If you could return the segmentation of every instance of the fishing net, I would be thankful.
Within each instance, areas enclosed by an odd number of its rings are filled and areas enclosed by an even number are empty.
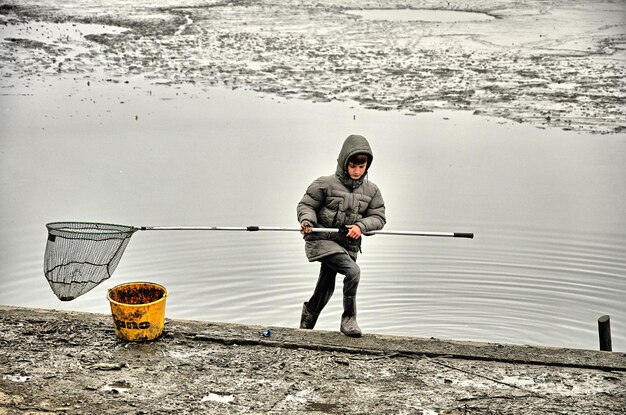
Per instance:
[[[89,291],[110,277],[116,268],[132,235],[138,229],[130,226],[96,223],[70,222],[56,222],[47,224],[48,238],[44,258],[44,274],[56,296],[63,301],[70,301]]]

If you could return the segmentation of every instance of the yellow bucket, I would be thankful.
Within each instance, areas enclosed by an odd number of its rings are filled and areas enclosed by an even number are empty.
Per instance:
[[[168,293],[165,287],[155,283],[145,282],[132,282],[118,285],[108,290],[107,299],[109,300],[116,334],[118,338],[127,341],[148,341],[158,338],[162,333],[164,325],[165,311],[165,304]]]

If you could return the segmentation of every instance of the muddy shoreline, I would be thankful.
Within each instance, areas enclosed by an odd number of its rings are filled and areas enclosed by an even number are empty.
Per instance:
[[[127,343],[116,338],[110,315],[0,306],[0,414],[110,414],[213,413],[236,414],[361,414],[365,413],[466,414],[508,413],[523,414],[623,414],[626,402],[626,357],[623,353],[450,341],[367,334],[359,339],[349,338],[336,332],[167,319],[163,336],[156,341],[143,343]],[[271,337],[260,335],[269,328]]]
[[[3,93],[11,93],[12,78],[74,76],[81,85],[87,80],[111,78],[121,80],[138,75],[157,83],[191,83],[202,89],[216,85],[248,89],[275,96],[323,102],[337,100],[357,103],[369,109],[402,111],[408,115],[441,109],[469,110],[478,115],[494,116],[547,128],[604,133],[620,133],[626,126],[624,102],[626,95],[626,31],[623,20],[623,2],[590,3],[581,1],[526,2],[514,7],[500,0],[461,3],[450,9],[445,1],[418,1],[407,5],[390,0],[371,2],[315,2],[281,1],[263,4],[248,0],[232,2],[180,2],[152,7],[151,3],[116,1],[101,6],[76,0],[68,2],[49,1],[32,3],[3,1],[0,10],[2,16],[0,54]],[[348,12],[355,8],[461,10],[481,13],[494,17],[490,22],[436,23],[432,22],[367,20]],[[88,26],[81,37],[67,35],[67,23],[101,27],[100,33],[89,33]],[[50,30],[48,37],[40,37],[43,30]]]

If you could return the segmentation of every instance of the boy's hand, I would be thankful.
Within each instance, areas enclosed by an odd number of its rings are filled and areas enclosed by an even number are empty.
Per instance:
[[[301,227],[300,232],[301,234],[305,235],[313,232],[312,226],[310,222],[306,220],[305,220],[301,222],[300,227]]]
[[[354,239],[358,239],[362,236],[362,231],[358,225],[345,225],[347,226],[345,227],[349,229],[346,237],[350,237]]]

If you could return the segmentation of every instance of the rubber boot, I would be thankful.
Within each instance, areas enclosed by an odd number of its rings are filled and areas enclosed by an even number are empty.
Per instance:
[[[319,316],[319,313],[315,313],[308,308],[308,303],[304,301],[303,305],[300,323],[300,329],[313,329]]]
[[[362,333],[356,319],[356,304],[355,297],[344,297],[343,299],[344,311],[342,315],[340,331],[347,336],[354,337],[360,337]]]

